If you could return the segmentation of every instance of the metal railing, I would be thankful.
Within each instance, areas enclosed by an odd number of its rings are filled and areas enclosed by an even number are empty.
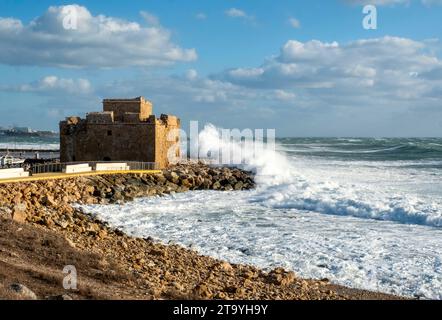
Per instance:
[[[110,163],[114,164],[117,163],[126,164],[129,168],[129,170],[155,170],[158,168],[157,163],[153,162],[146,162],[124,161],[86,161],[82,162],[64,162],[66,163],[55,162],[40,164],[33,164],[29,166],[28,170],[32,176],[34,174],[52,173],[63,172],[67,165],[72,165],[87,164],[92,168],[92,172],[96,170],[96,164],[103,164]],[[118,171],[118,169],[112,170],[109,171]],[[100,170],[100,172],[106,172],[101,170]]]

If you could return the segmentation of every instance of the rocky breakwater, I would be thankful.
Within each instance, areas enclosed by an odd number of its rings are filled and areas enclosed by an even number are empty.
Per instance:
[[[9,217],[19,222],[27,221],[49,226],[57,222],[63,226],[72,222],[72,215],[76,210],[70,205],[74,203],[93,204],[100,204],[130,201],[137,197],[160,196],[168,194],[193,190],[206,190],[210,189],[223,191],[252,189],[255,185],[252,173],[235,168],[217,167],[212,167],[202,164],[188,164],[184,165],[178,165],[155,174],[114,174],[95,176],[84,176],[62,179],[4,184],[0,184],[0,216]],[[54,218],[54,212],[58,213]]]
[[[137,197],[161,195],[179,192],[185,192],[193,190],[217,190],[221,191],[244,190],[255,188],[255,184],[252,173],[235,168],[219,167],[210,167],[206,165],[198,164],[200,165],[177,165],[170,169],[154,175],[144,175],[122,176],[103,177],[103,180],[96,181],[94,195],[102,200],[101,202],[107,202],[129,201]]]

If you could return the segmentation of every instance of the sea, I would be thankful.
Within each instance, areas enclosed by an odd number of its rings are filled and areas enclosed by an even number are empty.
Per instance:
[[[0,135],[0,150],[9,150],[14,151],[15,149],[39,150],[54,150],[54,151],[59,149],[59,138],[52,136],[45,137],[29,136],[16,136]]]
[[[41,137],[33,136],[15,136],[5,135],[0,133],[0,157],[8,154],[18,159],[28,159],[32,158],[51,159],[59,158],[59,138],[55,136],[45,136]]]
[[[334,283],[351,287],[425,299],[442,299],[442,138],[281,138],[276,141],[276,150],[264,148],[258,152],[243,152],[243,167],[256,173],[257,188],[249,191],[195,191],[159,197],[141,198],[125,204],[83,206],[84,210],[133,236],[153,238],[160,242],[179,244],[207,255],[234,263],[251,264],[267,270],[281,266],[305,278],[328,279]],[[199,135],[200,144],[206,149],[217,150],[222,142],[217,128],[209,125]]]

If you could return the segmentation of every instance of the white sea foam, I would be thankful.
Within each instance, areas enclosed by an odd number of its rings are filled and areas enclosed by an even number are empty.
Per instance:
[[[190,246],[203,254],[235,263],[253,264],[262,268],[270,268],[281,266],[294,271],[302,277],[317,278],[328,278],[335,283],[360,288],[411,296],[442,299],[442,229],[343,216],[339,217],[312,212],[289,209],[274,210],[262,206],[249,200],[255,191],[221,193],[213,191],[199,191],[162,197],[140,199],[126,205],[90,206],[84,209],[131,235],[141,237],[152,237],[166,243],[170,241],[186,246]]]
[[[440,170],[408,168],[400,161],[389,162],[345,161],[273,154],[271,150],[263,149],[258,152],[246,149],[243,153],[245,169],[254,169],[257,175],[258,186],[256,190],[241,192],[219,192],[209,191],[193,192],[165,197],[141,199],[121,206],[89,206],[85,209],[128,233],[137,236],[152,236],[164,242],[171,240],[186,245],[192,245],[204,254],[238,263],[250,263],[265,268],[281,266],[291,269],[305,277],[327,278],[344,285],[405,295],[442,299],[442,175]],[[223,143],[219,138],[219,130],[210,125],[200,135],[201,146],[206,153],[214,154]],[[231,151],[238,152],[240,146],[234,144]]]
[[[348,164],[336,161],[334,167],[329,159],[325,164],[317,161],[293,158],[291,160],[279,153],[263,148],[257,151],[249,146],[243,146],[229,142],[227,147],[231,149],[233,153],[242,154],[246,169],[252,169],[256,172],[260,192],[252,198],[252,201],[259,202],[264,206],[279,209],[293,209],[313,211],[327,214],[356,216],[362,218],[367,218],[442,227],[442,198],[430,198],[424,194],[429,192],[433,197],[432,191],[440,192],[439,185],[442,189],[441,175],[420,178],[427,186],[429,179],[435,183],[431,185],[431,190],[425,190],[418,193],[414,192],[416,177],[411,170],[385,170],[385,168],[351,168]],[[209,124],[200,134],[200,146],[205,154],[216,155],[220,149],[226,148],[226,143],[222,141],[219,129]],[[379,181],[383,183],[383,188],[378,188]]]
[[[12,151],[15,149],[19,149],[36,150],[34,151],[43,150],[53,150],[55,151],[59,149],[59,144],[55,143],[40,143],[18,142],[2,142],[4,143],[0,143],[0,149],[8,149]]]

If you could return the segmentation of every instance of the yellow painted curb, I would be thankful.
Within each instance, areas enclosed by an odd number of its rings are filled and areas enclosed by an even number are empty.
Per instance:
[[[129,170],[125,171],[109,171],[89,172],[68,174],[56,173],[37,174],[32,176],[22,178],[6,179],[0,179],[0,184],[22,182],[26,182],[48,180],[63,179],[75,177],[86,176],[108,175],[115,174],[154,174],[161,173],[161,170]]]

